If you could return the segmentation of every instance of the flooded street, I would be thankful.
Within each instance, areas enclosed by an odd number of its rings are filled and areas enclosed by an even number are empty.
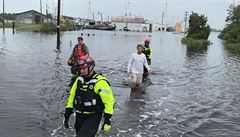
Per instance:
[[[108,136],[115,137],[205,137],[209,136],[228,137],[240,137],[240,55],[232,54],[225,49],[221,40],[217,38],[219,33],[211,33],[209,39],[213,44],[206,49],[198,50],[190,49],[181,43],[182,34],[175,34],[163,32],[157,32],[149,33],[89,31],[62,32],[61,39],[61,52],[55,52],[56,46],[56,35],[24,32],[18,32],[13,35],[11,30],[8,28],[3,36],[1,29],[0,40],[0,137],[74,137],[74,132],[73,128],[74,116],[72,115],[70,121],[71,129],[64,129],[62,125],[62,117],[67,99],[68,95],[66,91],[71,77],[70,68],[67,64],[67,60],[71,53],[73,48],[77,41],[77,37],[84,33],[83,38],[96,62],[96,71],[102,73],[110,80],[116,102],[114,115],[112,119],[112,124],[113,128]],[[150,35],[151,41],[150,45],[153,51],[151,68],[153,73],[144,80],[141,90],[131,90],[129,87],[129,81],[127,75],[127,64],[132,53],[136,51],[136,45],[143,42],[144,39]],[[99,132],[98,137],[106,136]]]

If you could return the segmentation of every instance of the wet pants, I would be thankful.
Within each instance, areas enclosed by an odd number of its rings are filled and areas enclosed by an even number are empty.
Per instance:
[[[144,69],[143,78],[144,78],[148,76],[148,71],[146,67],[144,65]]]
[[[102,118],[102,114],[82,114],[76,113],[76,118],[75,125],[76,133],[77,137],[95,137],[96,134],[98,130],[98,128]]]

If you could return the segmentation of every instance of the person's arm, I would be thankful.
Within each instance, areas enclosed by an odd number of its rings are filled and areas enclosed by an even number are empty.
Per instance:
[[[152,48],[149,48],[150,53],[149,54],[149,58],[147,60],[149,65],[151,65],[152,53]]]
[[[68,125],[69,118],[73,111],[73,104],[76,91],[77,88],[78,78],[77,78],[72,87],[70,93],[67,104],[65,109],[64,120],[63,122],[65,127],[66,128],[70,127]]]
[[[87,45],[84,44],[83,46],[83,50],[86,55],[89,55],[89,51]]]
[[[104,116],[103,114],[104,119],[104,123],[102,129],[105,132],[109,132],[109,131],[111,128],[111,118],[114,112],[114,105],[115,101],[114,99],[112,90],[108,82],[106,81],[108,80],[102,80],[98,81],[95,85],[94,89],[96,93],[98,93],[101,98],[104,105]]]
[[[144,66],[148,69],[146,70],[150,71],[150,68],[147,62],[146,56],[147,55],[143,54],[144,56]]]
[[[95,92],[99,94],[101,98],[104,105],[104,113],[112,115],[114,111],[113,108],[115,101],[114,99],[112,90],[109,84],[106,80],[101,80],[97,82],[94,88]]]
[[[78,45],[79,44],[75,45],[72,51],[72,53],[69,58],[69,60],[72,60],[74,56],[74,53]]]
[[[74,47],[72,52],[69,58],[67,63],[69,64],[67,65],[71,65],[69,66],[73,65],[74,55],[75,49],[76,49],[78,45],[74,45],[76,46]]]
[[[66,107],[67,108],[73,108],[73,104],[76,91],[77,87],[77,85],[79,78],[77,78],[74,83],[71,89],[70,93]]]
[[[152,48],[150,48],[150,53],[149,58],[151,61],[152,57]]]
[[[128,74],[131,73],[131,69],[133,62],[133,56],[132,54],[128,63],[128,67],[127,70]]]

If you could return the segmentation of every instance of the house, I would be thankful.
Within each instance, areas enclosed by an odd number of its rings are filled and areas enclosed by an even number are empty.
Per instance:
[[[47,16],[41,13],[34,10],[28,10],[30,11],[20,12],[22,13],[18,13],[14,14],[16,15],[16,22],[30,24],[35,24],[43,22],[44,19],[47,19]]]
[[[167,31],[167,25],[163,24],[162,24],[157,23],[153,24],[153,31],[165,31],[163,32]]]
[[[44,18],[43,21],[43,23],[50,23],[57,24],[57,19],[53,18]]]
[[[184,32],[184,27],[182,23],[176,23],[175,27],[175,31],[178,32]]]

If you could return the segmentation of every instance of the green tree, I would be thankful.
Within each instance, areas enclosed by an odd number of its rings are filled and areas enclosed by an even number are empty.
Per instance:
[[[229,42],[234,43],[240,43],[240,34],[239,36],[240,32],[240,4],[236,6],[232,5],[230,5],[228,11],[227,9],[228,13],[228,17],[227,15],[225,22],[226,20],[226,26],[223,30],[219,36],[219,38],[220,38]]]
[[[211,26],[207,25],[207,17],[203,16],[205,15],[200,15],[197,13],[192,12],[191,16],[190,14],[189,24],[189,28],[187,36],[187,38],[197,39],[201,40],[199,39],[207,40],[211,31],[210,27]]]

